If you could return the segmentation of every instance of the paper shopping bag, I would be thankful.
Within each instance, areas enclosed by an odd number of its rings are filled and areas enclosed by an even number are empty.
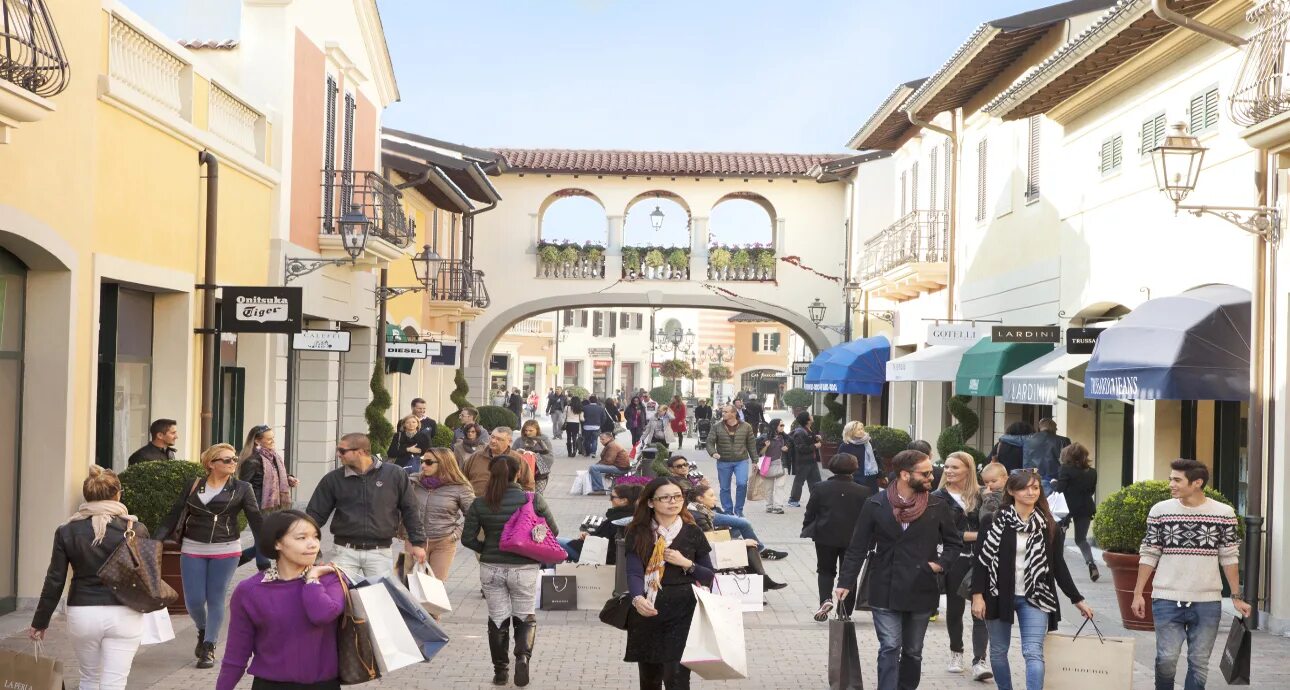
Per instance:
[[[540,609],[549,611],[554,610],[578,610],[578,597],[576,576],[545,575],[540,579]]]
[[[435,577],[427,564],[418,562],[407,578],[408,590],[417,602],[433,615],[439,615],[452,611],[452,607],[443,582]]]
[[[830,690],[863,690],[863,684],[855,624],[852,620],[835,617],[829,620],[829,642],[828,675]]]
[[[160,644],[174,639],[175,635],[169,613],[167,609],[161,609],[143,615],[143,634],[140,644],[145,645]]]
[[[1228,685],[1249,685],[1252,647],[1251,632],[1246,618],[1235,618],[1233,622],[1224,648],[1220,664],[1220,669],[1224,678]]]
[[[713,544],[717,542],[727,542],[731,540],[730,532],[729,529],[718,530],[703,532],[709,544]]]
[[[573,483],[570,490],[570,495],[589,495],[593,490],[591,479],[587,470],[577,470]]]
[[[606,565],[609,543],[607,538],[588,535],[583,541],[583,546],[577,561],[579,564],[594,565]]]
[[[34,655],[16,651],[0,649],[0,688],[21,688],[25,690],[60,690],[63,686],[63,667],[62,662],[43,653],[41,643],[37,642],[34,647]]]
[[[409,632],[416,641],[423,658],[428,661],[443,649],[450,639],[446,633],[419,602],[397,580],[390,578],[383,578],[383,582],[391,598],[394,602]]]
[[[577,610],[591,610],[600,611],[606,601],[613,596],[615,583],[615,566],[589,565],[578,563],[557,563],[555,574],[559,576],[570,576],[575,579]]]
[[[758,612],[763,610],[764,604],[763,599],[764,589],[763,576],[754,574],[717,574],[717,587],[721,595],[734,598],[740,601],[743,612]]]
[[[760,472],[755,471],[750,473],[749,479],[747,485],[747,491],[746,500],[753,501],[764,501],[768,497],[770,486],[770,481],[763,477]]]
[[[743,617],[740,603],[734,598],[710,593],[695,586],[693,590],[697,600],[682,657],[681,663],[705,680],[721,680],[744,679],[748,676]]]
[[[1046,636],[1044,646],[1045,676],[1045,689],[1050,690],[1087,690],[1091,688],[1132,688],[1135,639],[1130,637],[1103,637],[1093,622],[1096,635],[1079,636],[1085,625],[1073,636],[1051,632]]]
[[[711,545],[713,549],[712,556],[715,568],[717,571],[748,567],[747,547],[743,539],[725,542],[718,542]]]
[[[1063,519],[1069,515],[1069,510],[1068,505],[1063,493],[1059,492],[1053,492],[1047,498],[1051,514],[1059,520]]]
[[[368,582],[351,590],[355,613],[359,617],[366,620],[369,625],[371,641],[380,674],[384,676],[395,670],[423,661],[424,656],[389,591],[381,580],[374,583]]]

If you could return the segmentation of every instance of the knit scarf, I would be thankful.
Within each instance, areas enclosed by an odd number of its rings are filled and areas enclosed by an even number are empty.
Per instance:
[[[652,552],[646,567],[644,581],[645,595],[650,604],[654,604],[658,592],[661,588],[661,581],[665,567],[664,552],[679,533],[683,524],[682,520],[678,518],[670,527],[662,527],[656,522],[651,522],[652,530],[657,536]]]
[[[1015,557],[1023,559],[1023,576],[1024,592],[1018,592],[1033,606],[1045,612],[1051,613],[1057,610],[1056,594],[1049,573],[1047,549],[1045,542],[1047,534],[1046,521],[1036,509],[1027,521],[1022,522],[1014,507],[1008,506],[995,514],[982,548],[982,558],[988,565],[988,585],[991,596],[999,596],[998,582],[1001,570],[1011,573],[1016,568],[1011,564],[999,564],[999,553],[1005,530],[1009,529],[1026,536],[1025,552]]]
[[[915,492],[913,498],[907,501],[892,487],[887,492],[894,516],[897,521],[904,524],[912,523],[922,516],[927,507],[929,495],[927,492]]]
[[[861,431],[858,435],[850,439],[845,439],[850,443],[858,445],[865,445],[864,457],[860,459],[862,463],[861,468],[865,476],[871,476],[879,474],[881,470],[877,462],[873,449],[872,437],[866,431]]]
[[[438,477],[437,475],[431,476],[422,475],[419,481],[422,487],[428,490],[432,491],[440,487],[445,483],[442,478]]]
[[[261,460],[263,476],[262,493],[262,504],[260,508],[267,511],[283,507],[285,502],[289,502],[290,486],[287,479],[288,476],[283,458],[275,450],[261,446],[256,451]]]
[[[69,517],[68,522],[90,519],[94,535],[93,546],[101,543],[105,537],[107,525],[115,518],[120,517],[133,522],[138,522],[138,517],[129,514],[125,505],[117,501],[104,500],[83,503],[79,506],[78,511]]]

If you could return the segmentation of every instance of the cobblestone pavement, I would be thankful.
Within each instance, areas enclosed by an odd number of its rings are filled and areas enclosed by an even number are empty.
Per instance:
[[[767,593],[765,611],[744,615],[750,679],[717,683],[694,679],[698,686],[757,688],[827,688],[828,627],[811,619],[816,603],[813,546],[799,536],[802,509],[789,509],[785,515],[766,515],[759,503],[749,503],[747,513],[765,542],[790,554],[787,559],[766,564],[771,577],[790,583],[787,589]],[[596,611],[540,612],[531,688],[633,688],[637,682],[635,666],[622,662],[626,634],[598,622]],[[492,688],[485,629],[486,608],[479,591],[476,560],[463,548],[457,555],[447,584],[455,610],[443,619],[453,641],[431,663],[400,670],[372,685],[387,688]],[[216,670],[195,670],[191,654],[194,626],[185,616],[172,619],[178,638],[170,643],[142,648],[135,660],[129,684],[130,689],[187,690],[213,687]],[[1106,568],[1099,583],[1090,583],[1078,553],[1071,547],[1066,556],[1077,583],[1097,613],[1102,632],[1109,636],[1128,636],[1136,638],[1135,688],[1151,688],[1155,638],[1149,633],[1132,633],[1122,629]],[[608,505],[605,498],[568,495],[575,471],[586,466],[587,458],[565,459],[561,442],[547,498],[563,531],[575,530],[583,515],[602,512]],[[993,683],[974,683],[968,676],[945,671],[950,649],[944,616],[927,631],[922,689],[993,687]],[[1290,639],[1259,633],[1254,639],[1254,688],[1290,688]],[[863,612],[855,619],[866,686],[876,686],[875,664],[877,645],[871,620]],[[64,660],[69,689],[77,687],[74,656],[67,642],[63,618],[58,616],[51,627],[45,651]],[[31,649],[22,631],[29,622],[29,611],[0,617],[1,647],[13,649]],[[1224,685],[1217,666],[1230,619],[1226,614],[1211,664],[1211,688]],[[693,439],[684,439],[685,454],[709,476],[715,476],[714,462],[704,453],[692,451]],[[1018,644],[1014,643],[1011,653],[1015,687],[1023,686],[1023,667]],[[1073,633],[1074,608],[1064,602],[1062,632]],[[238,580],[255,572],[249,563],[238,572]],[[250,688],[249,677],[237,687]]]

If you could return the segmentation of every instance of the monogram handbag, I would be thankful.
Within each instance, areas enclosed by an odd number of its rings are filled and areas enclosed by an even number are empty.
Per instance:
[[[112,590],[114,596],[121,604],[141,613],[148,613],[162,609],[177,599],[177,592],[161,578],[162,543],[158,540],[137,538],[133,529],[133,521],[127,521],[124,538],[96,573],[100,580]]]
[[[377,679],[380,675],[371,639],[370,623],[364,618],[356,615],[351,592],[346,576],[340,569],[336,567],[336,573],[342,588],[344,603],[344,611],[340,617],[337,636],[338,648],[338,673],[341,684],[346,685],[360,684]]]

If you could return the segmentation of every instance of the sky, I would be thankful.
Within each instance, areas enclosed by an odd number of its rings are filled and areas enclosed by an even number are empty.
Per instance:
[[[378,0],[402,100],[385,111],[386,125],[472,146],[491,147],[727,151],[837,152],[897,84],[934,73],[982,22],[1052,4],[1057,0],[475,0],[470,1]],[[223,39],[236,36],[239,0],[123,0],[130,8],[175,38]]]

